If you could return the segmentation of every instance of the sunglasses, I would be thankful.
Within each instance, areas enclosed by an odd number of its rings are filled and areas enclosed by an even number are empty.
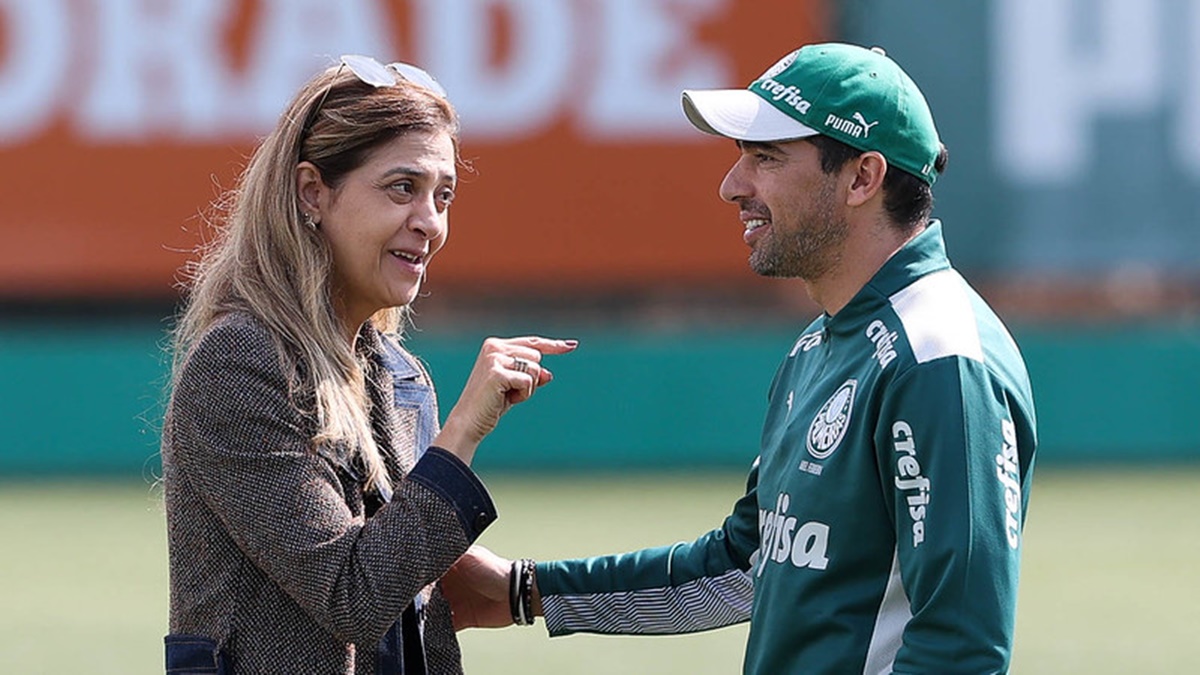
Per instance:
[[[404,80],[427,89],[445,98],[447,94],[444,88],[425,70],[406,63],[396,62],[385,65],[370,57],[359,55],[342,55],[340,59],[341,65],[346,67],[361,81],[376,87],[395,86]]]
[[[428,72],[413,65],[401,62],[395,62],[385,65],[371,57],[351,54],[341,56],[338,70],[310,115],[310,120],[306,127],[311,127],[312,121],[316,119],[342,69],[347,68],[362,82],[377,88],[382,87],[395,86],[404,81],[426,89],[446,99],[448,93]]]

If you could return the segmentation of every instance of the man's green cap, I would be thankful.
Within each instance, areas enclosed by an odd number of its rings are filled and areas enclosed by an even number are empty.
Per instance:
[[[850,44],[829,43],[807,45],[788,54],[743,90],[684,90],[683,105],[687,117],[700,131],[744,141],[785,141],[821,134],[843,142],[862,151],[878,151],[889,163],[933,185],[938,175],[933,165],[940,151],[940,141],[928,104],[918,87],[898,65],[879,48],[868,49]]]

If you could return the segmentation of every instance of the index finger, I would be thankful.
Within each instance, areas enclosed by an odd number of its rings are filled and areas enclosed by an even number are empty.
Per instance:
[[[576,349],[578,345],[578,341],[574,339],[566,339],[548,338],[540,336],[522,336],[507,339],[511,344],[522,346],[534,349],[543,354],[560,354],[567,353]]]

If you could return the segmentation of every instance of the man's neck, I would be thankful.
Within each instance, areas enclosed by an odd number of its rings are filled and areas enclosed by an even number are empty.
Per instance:
[[[804,280],[810,296],[828,315],[834,316],[846,306],[890,258],[908,242],[923,231],[924,227],[914,229],[911,233],[904,234],[884,221],[863,227],[852,227],[850,235],[844,243],[838,263],[827,273],[818,279]]]

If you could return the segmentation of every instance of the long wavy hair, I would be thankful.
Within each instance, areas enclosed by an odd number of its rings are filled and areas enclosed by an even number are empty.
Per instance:
[[[391,487],[381,454],[372,434],[364,368],[348,342],[334,306],[332,254],[320,230],[306,226],[297,189],[296,166],[304,160],[316,165],[325,184],[336,190],[348,173],[363,165],[377,148],[410,131],[446,131],[450,136],[458,159],[458,117],[446,98],[407,82],[378,88],[362,82],[344,65],[320,72],[300,89],[273,130],[256,149],[234,188],[219,199],[212,222],[216,233],[211,242],[201,246],[199,259],[183,268],[186,303],[172,337],[174,377],[192,346],[219,317],[231,311],[248,311],[265,324],[275,337],[285,371],[289,375],[291,400],[314,416],[318,423],[313,445],[333,448],[343,461],[361,460],[369,484],[384,491]],[[406,318],[406,306],[380,310],[370,320],[380,331],[399,332]]]

